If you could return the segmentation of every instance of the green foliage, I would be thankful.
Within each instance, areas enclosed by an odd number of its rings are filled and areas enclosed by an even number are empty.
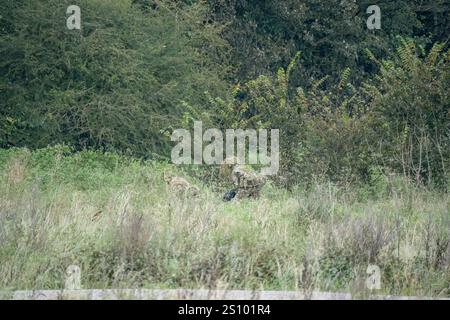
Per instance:
[[[50,0],[40,1],[23,0],[10,2],[2,9],[0,41],[2,60],[0,67],[0,146],[4,147],[25,145],[33,148],[61,142],[69,143],[77,148],[89,147],[126,150],[141,156],[146,156],[167,151],[168,141],[161,139],[160,130],[170,125],[175,126],[180,125],[183,100],[200,107],[205,100],[204,92],[208,91],[215,95],[220,95],[226,85],[218,75],[227,71],[216,62],[222,59],[221,53],[226,52],[226,45],[218,36],[220,29],[213,26],[203,26],[202,19],[206,12],[197,6],[186,8],[183,16],[170,8],[164,7],[144,12],[127,1],[82,1],[77,4],[81,7],[82,30],[67,30],[65,20],[66,9],[71,2]]]
[[[170,0],[82,1],[82,31],[68,31],[65,25],[65,11],[70,1],[6,1],[0,20],[0,95],[0,147],[27,146],[32,149],[55,144],[67,144],[78,150],[84,149],[110,151],[147,158],[168,159],[171,131],[181,127],[190,128],[193,120],[202,120],[206,127],[281,129],[281,173],[277,180],[288,186],[323,179],[344,183],[375,183],[372,178],[374,170],[382,168],[388,172],[399,172],[421,184],[437,185],[445,188],[449,180],[449,87],[448,44],[444,30],[448,30],[448,6],[442,1],[381,1],[382,30],[368,30],[366,25],[368,1],[337,0],[321,3],[310,0],[256,1],[240,0],[176,1]],[[214,170],[206,170],[203,175],[211,181]]]
[[[450,78],[449,51],[445,51],[443,44],[436,43],[426,55],[412,40],[402,40],[402,44],[397,51],[398,58],[393,61],[381,61],[380,66],[380,74],[365,88],[371,97],[369,126],[372,131],[374,142],[382,152],[379,162],[413,179],[418,183],[435,184],[442,187],[446,187],[450,166],[450,99],[448,93],[450,89]]]
[[[296,172],[298,159],[295,158],[295,153],[299,146],[299,138],[302,132],[302,126],[301,109],[295,102],[302,99],[301,92],[290,93],[289,87],[290,75],[295,69],[300,57],[300,52],[296,56],[285,69],[281,67],[275,77],[262,76],[242,84],[238,84],[232,91],[232,96],[229,100],[217,99],[210,99],[213,112],[210,118],[222,128],[259,129],[280,129],[280,175],[283,179],[285,184],[291,185],[290,177],[295,176]]]
[[[374,168],[383,167],[415,179],[418,184],[434,184],[445,188],[448,179],[450,126],[448,89],[449,79],[448,53],[442,44],[436,44],[427,54],[416,52],[416,44],[411,40],[401,40],[396,56],[391,60],[377,60],[372,52],[365,53],[379,66],[380,71],[374,78],[357,87],[350,68],[343,70],[338,82],[326,77],[313,82],[309,88],[290,89],[290,78],[300,57],[296,57],[286,70],[281,68],[274,77],[262,76],[234,88],[231,100],[212,99],[213,111],[212,118],[224,128],[276,128],[281,130],[281,179],[289,186],[298,183],[309,183],[320,177],[343,183],[371,183]]]
[[[382,11],[382,30],[366,29],[368,0],[265,0],[79,0],[83,30],[67,30],[65,21],[69,0],[1,0],[0,27],[0,284],[0,289],[61,289],[66,266],[76,263],[82,267],[85,288],[141,287],[303,290],[355,290],[366,278],[367,263],[374,263],[382,267],[383,293],[441,296],[449,297],[449,245],[450,131],[449,6],[446,0],[377,1]],[[225,203],[219,198],[225,183],[217,179],[218,167],[194,166],[181,169],[167,164],[172,129],[189,128],[194,120],[202,120],[205,127],[245,129],[280,129],[281,171],[263,190],[261,199]],[[190,174],[201,191],[196,199],[177,198],[164,183],[163,175],[169,171],[181,175]]]
[[[376,66],[364,55],[364,50],[368,48],[380,56],[389,57],[397,35],[414,37],[423,42],[428,42],[427,37],[432,36],[432,41],[447,41],[447,36],[443,30],[449,30],[448,5],[445,0],[433,1],[392,1],[388,0],[376,1],[382,12],[382,30],[367,30],[366,21],[369,16],[366,12],[367,6],[374,5],[373,1],[334,0],[323,2],[312,0],[271,0],[261,1],[239,0],[208,0],[216,20],[227,24],[224,35],[233,48],[234,63],[237,67],[237,77],[241,79],[254,78],[261,74],[276,72],[280,65],[287,65],[298,50],[302,52],[302,67],[293,74],[291,83],[295,86],[307,86],[312,78],[317,80],[329,74],[334,82],[338,80],[341,73],[348,67],[355,71],[354,76],[360,81],[377,70]]]
[[[446,188],[449,166],[450,109],[448,52],[442,44],[435,44],[428,54],[421,52],[412,40],[402,40],[394,60],[378,61],[370,51],[367,55],[379,65],[380,71],[374,79],[364,83],[359,91],[348,81],[349,71],[345,70],[337,87],[328,86],[326,90],[320,90],[321,82],[314,86],[305,97],[307,108],[305,122],[308,132],[305,136],[304,151],[310,162],[316,164],[314,168],[315,174],[320,173],[321,166],[325,176],[342,181],[349,180],[370,182],[372,169],[376,167],[383,167],[405,175],[420,184],[433,184]]]

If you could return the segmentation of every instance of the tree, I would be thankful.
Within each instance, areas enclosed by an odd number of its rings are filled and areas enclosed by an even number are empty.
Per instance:
[[[0,52],[2,59],[0,66],[0,143],[1,147],[20,146],[39,147],[62,142],[69,143],[78,148],[90,147],[123,150],[146,156],[167,151],[170,141],[165,141],[160,132],[163,128],[180,126],[184,100],[199,108],[206,100],[204,92],[209,91],[216,96],[222,94],[227,85],[220,77],[227,72],[217,61],[226,50],[226,43],[218,37],[219,30],[212,26],[205,27],[202,22],[204,10],[196,6],[185,9],[184,15],[166,7],[144,12],[129,1],[113,0],[107,2],[98,0],[77,2],[81,9],[82,30],[66,30],[65,15],[70,1],[47,0],[43,1],[22,0],[6,3],[1,17]]]

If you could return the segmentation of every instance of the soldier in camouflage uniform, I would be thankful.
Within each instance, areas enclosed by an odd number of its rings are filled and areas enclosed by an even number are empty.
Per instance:
[[[234,199],[238,200],[246,198],[259,198],[260,192],[266,181],[265,176],[261,176],[244,167],[243,165],[237,164],[237,160],[235,156],[231,158],[227,158],[222,165],[220,170],[222,176],[231,180],[235,187],[235,189],[229,191],[223,196],[224,201],[230,201]]]
[[[163,177],[166,183],[168,188],[168,192],[177,196],[197,197],[198,196],[200,192],[199,188],[195,186],[190,183],[185,179],[181,177],[173,176],[164,172]]]

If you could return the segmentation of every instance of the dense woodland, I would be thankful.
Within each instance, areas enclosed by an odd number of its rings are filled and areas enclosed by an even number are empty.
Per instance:
[[[179,127],[191,128],[194,120],[201,120],[212,127],[227,128],[275,128],[281,130],[282,166],[277,182],[288,187],[317,179],[326,179],[339,183],[373,183],[381,173],[405,175],[417,184],[444,189],[449,187],[450,164],[450,71],[449,66],[450,6],[446,0],[371,1],[337,0],[320,1],[310,0],[186,0],[182,1],[168,0],[0,0],[0,148],[25,147],[32,149],[58,144],[68,145],[74,150],[92,149],[118,152],[144,159],[170,159],[170,132]],[[66,8],[73,3],[81,7],[82,30],[68,30]],[[380,30],[368,30],[366,7],[375,3],[381,8],[382,26]]]

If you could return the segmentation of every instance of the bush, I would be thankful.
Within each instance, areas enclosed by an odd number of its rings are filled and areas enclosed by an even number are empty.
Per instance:
[[[410,178],[418,184],[438,185],[445,188],[450,166],[450,101],[448,94],[450,87],[450,67],[449,63],[450,51],[444,51],[444,45],[437,42],[427,55],[410,40],[402,40],[402,44],[398,49],[397,59],[393,61],[378,61],[372,57],[380,66],[380,74],[366,87],[371,99],[368,126],[372,130],[373,147],[380,150],[377,161]]]
[[[226,72],[217,61],[222,59],[221,53],[226,52],[226,44],[218,35],[220,29],[212,25],[205,26],[203,22],[204,10],[195,5],[184,8],[182,13],[162,5],[156,10],[143,11],[129,1],[116,0],[104,1],[80,1],[82,30],[67,30],[65,20],[66,9],[73,2],[50,0],[40,1],[22,0],[6,2],[0,20],[0,53],[2,57],[0,68],[0,147],[23,146],[37,148],[57,143],[68,143],[78,149],[90,147],[128,151],[141,156],[164,153],[169,144],[160,133],[163,128],[180,126],[184,100],[196,106],[202,106],[205,100],[205,90],[219,96],[226,85],[217,75]]]

